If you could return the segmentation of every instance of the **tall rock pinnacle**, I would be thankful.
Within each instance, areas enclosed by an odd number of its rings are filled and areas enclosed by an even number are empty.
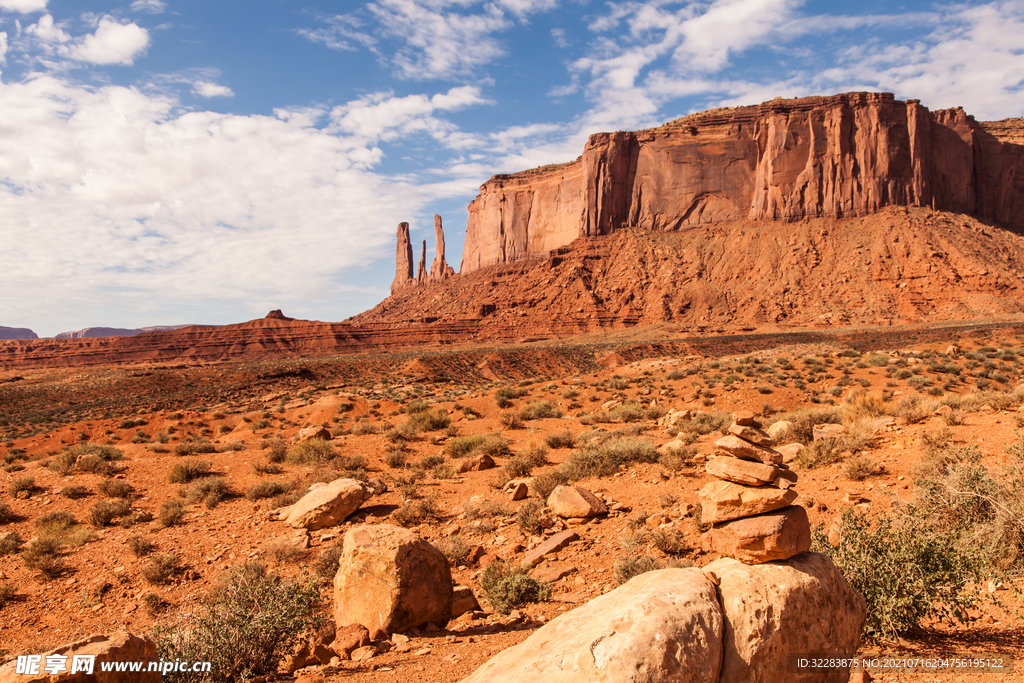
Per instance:
[[[433,282],[445,280],[454,275],[454,270],[445,262],[445,243],[442,225],[442,220],[439,215],[435,215],[435,235],[436,245],[435,250],[436,254],[431,266],[429,274],[429,281]]]
[[[409,233],[409,225],[406,221],[398,225],[397,234],[396,259],[396,275],[391,285],[391,294],[413,283],[413,256]]]
[[[427,280],[426,259],[426,240],[422,240],[422,247],[421,258],[419,262],[416,281],[417,285],[425,285]]]

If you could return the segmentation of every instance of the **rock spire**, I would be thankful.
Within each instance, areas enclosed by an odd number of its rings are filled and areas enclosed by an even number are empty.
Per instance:
[[[426,239],[422,243],[421,257],[414,275],[413,262],[413,251],[409,231],[409,224],[404,222],[398,225],[396,252],[396,275],[391,286],[392,295],[404,288],[420,286],[449,279],[455,275],[455,270],[445,262],[445,244],[441,217],[435,214],[435,223],[436,255],[428,272],[426,257]]]
[[[391,285],[391,294],[413,283],[413,267],[412,262],[413,256],[409,233],[409,225],[406,221],[398,224],[397,235],[396,258],[396,275]]]

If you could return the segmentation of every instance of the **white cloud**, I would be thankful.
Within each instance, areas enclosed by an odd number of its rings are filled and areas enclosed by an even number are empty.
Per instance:
[[[47,6],[47,0],[0,0],[0,9],[22,13],[31,13],[45,10]]]
[[[38,76],[23,83],[0,83],[0,194],[0,213],[5,219],[0,238],[0,309],[7,319],[111,320],[109,312],[119,307],[138,313],[148,306],[163,321],[175,307],[192,306],[186,310],[238,310],[300,302],[336,303],[338,274],[349,268],[359,268],[391,251],[395,224],[414,217],[429,190],[371,173],[364,161],[373,155],[355,139],[310,127],[306,120],[182,110],[177,100],[122,87],[85,88],[54,76]],[[426,100],[434,110],[453,110],[475,99],[470,95],[451,92]]]
[[[196,95],[207,99],[217,97],[233,97],[234,93],[229,87],[205,81],[199,81],[193,84],[192,92]]]
[[[6,32],[0,32],[0,64],[6,64],[6,55],[8,51],[9,47],[8,40],[8,36]]]
[[[146,30],[134,23],[123,24],[108,16],[101,19],[95,33],[86,36],[82,42],[70,53],[71,57],[80,61],[103,65],[131,65],[136,57],[145,51],[149,44],[149,35]]]
[[[71,39],[71,35],[55,24],[52,15],[46,13],[34,24],[29,25],[25,29],[25,33],[33,36],[44,43],[57,44],[68,43]]]
[[[451,146],[458,146],[463,139],[452,124],[436,116],[436,112],[450,112],[488,103],[477,86],[463,86],[450,89],[447,93],[432,96],[414,95],[395,97],[389,92],[374,93],[336,108],[331,112],[331,130],[351,136],[368,144],[391,140],[416,134],[426,134]]]
[[[165,12],[168,5],[160,0],[135,0],[131,5],[131,10],[137,12],[144,12],[152,14],[159,14]]]

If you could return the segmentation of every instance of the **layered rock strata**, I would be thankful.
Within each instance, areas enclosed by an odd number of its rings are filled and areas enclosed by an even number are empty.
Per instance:
[[[798,496],[793,488],[798,476],[784,464],[782,454],[772,448],[773,438],[761,429],[749,412],[737,412],[729,434],[715,442],[720,454],[708,460],[706,471],[717,479],[705,485],[698,494],[701,505],[702,523],[713,525],[702,537],[705,548],[749,565],[778,560],[785,560],[808,551],[811,539],[809,521],[805,510],[794,503]]]
[[[1016,125],[980,124],[960,108],[931,112],[917,100],[897,101],[891,93],[856,93],[786,100],[778,99],[759,105],[716,110],[688,116],[651,130],[593,134],[576,162],[491,178],[471,204],[460,274],[496,264],[543,255],[582,236],[605,235],[628,227],[652,231],[684,231],[704,224],[745,220],[794,220],[811,217],[864,216],[889,205],[918,206],[967,214],[1019,228],[1024,226],[1024,147]]]

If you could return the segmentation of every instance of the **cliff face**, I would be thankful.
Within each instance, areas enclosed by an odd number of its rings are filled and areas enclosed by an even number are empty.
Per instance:
[[[1024,228],[1024,147],[1001,140],[1018,138],[1015,126],[996,127],[998,138],[959,109],[931,112],[915,100],[897,101],[889,93],[851,93],[842,95],[773,101],[756,106],[709,111],[680,119],[653,130],[592,135],[580,159],[569,164],[491,178],[471,205],[461,273],[548,252],[582,236],[604,235],[627,226],[656,231],[680,231],[715,222],[862,216],[892,205],[919,206],[970,214],[985,220]]]

